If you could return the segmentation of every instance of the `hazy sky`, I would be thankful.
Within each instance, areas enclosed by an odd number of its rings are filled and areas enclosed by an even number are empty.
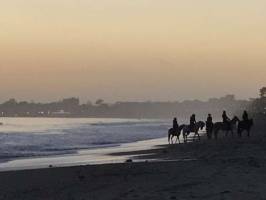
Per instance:
[[[0,101],[13,97],[23,100],[49,101],[72,96],[80,97],[84,102],[88,99],[104,98],[108,101],[123,100],[163,100],[204,99],[229,93],[233,93],[239,98],[246,98],[256,96],[260,87],[266,84],[266,0],[260,0],[158,0],[10,0],[6,1],[1,0],[0,7]]]

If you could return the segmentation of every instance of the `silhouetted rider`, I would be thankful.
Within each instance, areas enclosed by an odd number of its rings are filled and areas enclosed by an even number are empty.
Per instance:
[[[223,119],[223,123],[228,123],[230,120],[231,119],[227,116],[226,111],[223,111],[222,117]]]
[[[223,112],[222,116],[224,125],[226,125],[228,127],[229,126],[230,118],[227,116],[226,111],[223,111]]]
[[[173,129],[175,130],[179,129],[178,128],[177,118],[174,118],[173,121]]]
[[[248,114],[246,110],[243,112],[242,119],[243,117],[243,121],[248,121]]]
[[[212,123],[212,118],[211,114],[208,114],[207,121],[206,120],[207,124],[212,124],[213,122]]]
[[[190,130],[193,131],[195,130],[196,121],[196,117],[194,113],[192,116],[191,114],[190,121]]]
[[[211,114],[208,114],[207,120],[206,123],[206,127],[207,135],[208,139],[211,139],[213,127],[213,123]]]

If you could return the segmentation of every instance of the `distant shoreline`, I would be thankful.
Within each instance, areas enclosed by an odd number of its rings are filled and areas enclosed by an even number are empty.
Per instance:
[[[39,103],[23,101],[18,101],[15,99],[10,99],[0,105],[0,116],[5,117],[48,117],[55,118],[53,117],[76,118],[124,118],[143,119],[147,118],[150,119],[157,118],[161,119],[177,117],[187,117],[194,113],[201,118],[205,118],[208,113],[212,113],[214,117],[220,116],[223,109],[226,109],[230,113],[235,113],[244,108],[248,107],[252,101],[235,99],[235,95],[228,95],[218,98],[211,98],[207,101],[193,100],[188,100],[180,102],[176,101],[167,101],[161,102],[154,101],[132,102],[123,102],[107,103],[100,99],[94,103],[86,104],[82,104],[79,99],[74,97],[70,98],[66,98],[55,102]]]
[[[161,117],[155,118],[144,118],[128,117],[101,117],[93,116],[89,117],[77,116],[53,116],[55,117],[51,116],[0,116],[0,120],[2,118],[53,118],[72,119],[70,118],[75,119],[94,119],[92,118],[97,119],[130,119],[143,120],[147,119],[148,120],[153,120],[151,119],[158,120],[172,120],[172,118],[168,117],[170,118],[159,118]]]

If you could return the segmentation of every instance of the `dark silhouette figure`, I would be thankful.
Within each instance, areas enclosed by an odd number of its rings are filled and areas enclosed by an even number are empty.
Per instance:
[[[173,121],[173,129],[176,131],[178,129],[178,125],[177,118],[174,118]]]
[[[175,142],[176,144],[177,140],[178,140],[180,144],[179,136],[180,138],[181,131],[183,128],[183,126],[178,126],[177,129],[172,128],[168,130],[168,140],[169,144],[172,143],[173,145],[173,138],[176,137],[177,137]]]
[[[179,126],[182,127],[183,133],[184,141],[186,144],[187,140],[187,139],[190,133],[193,132],[195,133],[193,137],[193,142],[195,139],[197,135],[199,141],[200,139],[199,130],[203,130],[204,126],[205,128],[205,123],[203,121],[199,121],[197,122],[196,122],[194,126],[194,130],[193,130],[189,127],[192,125],[183,125]]]
[[[225,122],[227,123],[226,127],[224,124],[224,120],[223,122],[218,122],[214,123],[213,128],[215,138],[216,140],[218,136],[218,132],[220,131],[224,131],[225,132],[225,136],[227,136],[228,132],[231,132],[233,138],[233,132],[235,131],[233,131],[238,121],[239,123],[240,119],[239,121],[238,117],[235,116],[232,120]]]
[[[261,98],[265,98],[266,96],[266,87],[264,87],[260,89],[260,96]]]
[[[192,114],[190,118],[190,132],[195,132],[196,118],[195,114]]]
[[[226,111],[223,111],[222,117],[223,121],[223,126],[224,124],[225,129],[228,129],[230,125],[230,119],[227,115]]]
[[[208,139],[211,139],[212,138],[213,124],[211,113],[210,115],[209,113],[207,118],[206,125],[206,130]]]
[[[244,111],[242,116],[243,120],[244,121],[240,121],[238,125],[238,136],[241,137],[242,137],[242,133],[243,131],[247,131],[247,136],[250,137],[250,131],[253,125],[253,119],[249,119],[248,116],[248,115],[247,111]]]
[[[226,111],[223,111],[222,117],[223,121],[223,123],[228,123],[226,122],[230,121],[230,119],[227,115]]]
[[[246,110],[242,113],[244,114],[242,116],[243,121],[248,121],[248,114]]]

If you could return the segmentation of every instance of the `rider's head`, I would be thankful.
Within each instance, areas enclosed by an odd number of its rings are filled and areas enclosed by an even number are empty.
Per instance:
[[[174,120],[176,121],[177,119],[175,116]]]
[[[211,117],[211,114],[208,114],[209,117]]]
[[[224,114],[227,112],[224,110],[223,113]]]

